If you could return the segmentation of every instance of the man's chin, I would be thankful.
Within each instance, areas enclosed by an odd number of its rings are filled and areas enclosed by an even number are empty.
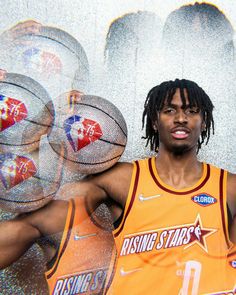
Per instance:
[[[183,145],[176,145],[172,146],[172,153],[175,155],[182,155],[188,152],[192,149],[189,145],[185,144],[181,144]]]

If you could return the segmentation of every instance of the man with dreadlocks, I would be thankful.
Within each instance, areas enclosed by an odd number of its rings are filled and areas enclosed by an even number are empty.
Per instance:
[[[115,265],[107,279],[106,294],[158,294],[165,295],[174,294],[178,295],[215,294],[235,294],[236,276],[236,239],[235,235],[236,205],[236,175],[197,160],[197,153],[203,143],[207,143],[214,128],[214,121],[212,116],[213,104],[205,91],[192,81],[178,80],[163,83],[150,90],[145,103],[143,117],[143,125],[146,129],[145,138],[153,151],[158,151],[156,157],[140,160],[133,163],[119,163],[103,173],[64,187],[64,191],[71,190],[84,197],[87,211],[92,212],[102,203],[106,203],[110,209],[115,228],[113,234],[117,250],[117,257]],[[0,256],[0,266],[5,266],[14,261],[38,238],[55,232],[57,227],[63,228],[68,205],[62,201],[52,201],[50,204],[34,213],[0,225],[0,252],[6,254]],[[64,283],[63,289],[57,292],[54,288],[53,294],[76,294],[69,281]],[[89,232],[81,236],[79,224],[78,227],[78,244],[82,240],[95,238]]]

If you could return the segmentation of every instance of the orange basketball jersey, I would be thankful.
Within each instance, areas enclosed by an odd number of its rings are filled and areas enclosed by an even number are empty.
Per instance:
[[[228,255],[233,246],[229,239],[227,214],[226,193],[227,172],[210,165],[203,163],[203,174],[200,180],[193,186],[185,189],[177,190],[163,183],[158,175],[155,164],[155,157],[145,160],[135,161],[130,189],[121,224],[113,233],[117,249],[117,260],[113,278],[108,284],[108,295],[126,294],[131,295],[137,294],[176,295],[221,294],[233,294],[236,282],[236,269],[230,266]]]
[[[64,230],[57,257],[53,266],[45,274],[49,289],[49,293],[52,295],[66,295],[89,294],[101,294],[103,289],[108,267],[109,266],[113,247],[113,238],[111,233],[95,225],[90,218],[85,207],[85,202],[83,197],[78,197],[69,201],[69,207]]]

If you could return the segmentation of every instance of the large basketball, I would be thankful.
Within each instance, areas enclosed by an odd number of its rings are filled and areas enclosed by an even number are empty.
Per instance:
[[[38,83],[32,79],[26,76],[18,74],[8,73],[4,80],[0,80],[0,114],[1,112],[0,120],[0,151],[7,152],[15,152],[20,150],[26,152],[38,148],[40,137],[48,132],[49,128],[53,122],[54,116],[54,108],[51,100],[45,89]]]
[[[29,33],[22,31],[9,43],[7,53],[8,51],[7,57],[4,57],[3,64],[5,68],[9,71],[13,70],[25,75],[29,76],[40,83],[48,92],[53,99],[60,94],[72,88],[72,83],[84,91],[86,91],[88,82],[89,72],[89,66],[86,54],[81,44],[72,36],[66,32],[58,28],[53,27],[41,26],[40,30],[36,33]]]
[[[125,148],[127,140],[127,129],[125,121],[120,111],[112,103],[105,99],[97,96],[89,95],[83,95],[79,101],[75,102],[69,111],[67,104],[56,108],[55,120],[52,129],[48,136],[50,144],[56,153],[61,153],[62,147],[64,151],[64,157],[70,162],[76,164],[76,168],[80,173],[91,174],[100,172],[109,168],[119,160]],[[63,94],[59,101],[66,101],[67,94]]]
[[[45,162],[41,160],[47,152],[43,146],[39,149],[30,153],[19,152],[15,153],[5,152],[7,153],[0,153],[0,208],[7,211],[20,213],[35,210],[43,206],[55,197],[57,191],[60,185],[62,162],[62,158],[56,157],[54,156],[51,160],[50,165],[45,166]]]

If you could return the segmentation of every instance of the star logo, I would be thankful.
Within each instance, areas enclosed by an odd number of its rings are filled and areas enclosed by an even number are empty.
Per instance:
[[[19,156],[8,153],[9,154],[1,154],[0,157],[0,178],[2,182],[5,189],[10,189],[18,184],[35,175],[37,171],[36,167],[33,161],[30,159],[24,156]]]
[[[199,214],[198,214],[196,219],[193,225],[192,226],[191,237],[189,242],[185,249],[196,244],[201,247],[201,248],[207,252],[208,252],[207,244],[206,242],[206,238],[217,231],[217,229],[209,228],[204,227],[202,224],[201,218]]]
[[[100,139],[103,134],[100,126],[97,122],[90,119],[84,118],[78,115],[74,115],[65,120],[64,125],[64,129],[68,140],[74,152],[76,152],[99,139]]]
[[[10,127],[26,118],[28,114],[26,107],[22,101],[9,97],[3,96],[5,95],[0,95],[0,132]]]

